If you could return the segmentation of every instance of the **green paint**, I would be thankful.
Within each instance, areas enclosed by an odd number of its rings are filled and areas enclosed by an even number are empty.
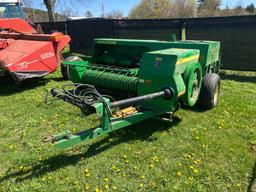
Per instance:
[[[178,109],[180,99],[185,104],[189,106],[194,106],[197,101],[201,86],[202,78],[207,72],[209,68],[215,69],[219,60],[220,43],[213,41],[177,41],[171,42],[165,41],[143,40],[107,39],[95,39],[94,44],[93,56],[90,61],[65,62],[64,64],[69,66],[70,77],[73,82],[78,83],[90,84],[101,90],[101,89],[119,93],[132,94],[137,96],[141,96],[162,91],[163,89],[168,88],[173,91],[173,97],[168,100],[164,97],[160,97],[138,103],[132,105],[139,111],[117,119],[109,116],[102,103],[97,103],[93,106],[98,116],[100,123],[95,129],[90,129],[81,133],[74,134],[66,136],[65,133],[61,139],[59,134],[54,141],[56,146],[63,149],[103,135],[144,120],[167,113],[173,113]],[[110,100],[106,99],[109,105]]]

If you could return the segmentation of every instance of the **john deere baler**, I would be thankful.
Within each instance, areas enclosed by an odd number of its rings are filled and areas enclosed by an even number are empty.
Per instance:
[[[171,114],[177,110],[181,104],[191,107],[198,103],[207,108],[214,108],[217,104],[220,92],[220,79],[217,74],[219,70],[220,62],[219,54],[220,50],[220,43],[212,41],[185,41],[169,42],[146,40],[102,39],[96,39],[94,43],[93,56],[89,59],[84,61],[74,58],[68,58],[66,62],[63,62],[63,70],[64,75],[69,77],[74,83],[74,87],[69,89],[65,87],[61,90],[52,89],[52,95],[72,104],[80,108],[85,115],[90,115],[94,113],[98,115],[100,124],[97,128],[74,134],[69,131],[47,138],[62,149],[79,143],[114,131],[130,125],[150,118],[167,114]]]

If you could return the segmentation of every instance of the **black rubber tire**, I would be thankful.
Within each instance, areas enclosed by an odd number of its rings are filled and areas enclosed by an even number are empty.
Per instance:
[[[70,78],[69,72],[69,68],[68,65],[65,65],[61,64],[61,70],[62,76],[64,80],[69,80]],[[64,62],[71,61],[69,62],[76,61],[82,61],[82,59],[80,57],[76,56],[69,56],[71,57],[67,57],[64,61]]]
[[[202,87],[200,95],[198,102],[199,102],[200,106],[207,109],[211,109],[217,106],[219,100],[220,94],[221,80],[219,75],[215,73],[209,73],[205,75],[203,79]]]

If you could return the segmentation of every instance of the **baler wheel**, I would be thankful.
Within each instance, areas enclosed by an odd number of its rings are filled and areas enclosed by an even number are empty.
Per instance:
[[[69,71],[69,67],[67,65],[61,64],[61,72],[64,80],[69,80],[70,78]],[[82,59],[80,57],[76,56],[69,56],[71,57],[67,57],[64,61],[64,62],[71,61],[69,62],[78,61],[82,61]]]
[[[221,80],[219,75],[215,73],[207,73],[203,79],[202,89],[200,94],[199,103],[202,107],[209,109],[211,109],[217,106],[220,95],[220,88]]]
[[[186,70],[183,77],[186,87],[186,91],[184,95],[182,96],[181,100],[184,105],[191,107],[193,107],[196,103],[199,97],[200,92],[202,84],[202,67],[200,63],[194,63],[190,65],[189,65]]]

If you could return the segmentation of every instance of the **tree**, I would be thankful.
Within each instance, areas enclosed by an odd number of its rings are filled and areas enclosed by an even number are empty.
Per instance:
[[[218,15],[218,13],[220,10],[221,0],[199,0],[198,15],[202,17],[212,17]]]
[[[171,9],[171,4],[169,0],[141,0],[141,2],[137,5],[133,7],[129,14],[129,17],[133,19],[138,19],[155,18],[165,18],[169,17]]]
[[[247,6],[245,10],[251,14],[254,14],[255,12],[255,8],[254,4],[251,3],[251,4]]]
[[[132,8],[129,15],[130,18],[159,18],[183,18],[192,17],[196,16],[196,6],[197,8],[196,0],[141,0],[140,4]]]
[[[114,10],[116,9],[113,10],[105,16],[108,18],[113,19],[118,19],[123,18],[123,12],[119,10]]]
[[[172,17],[181,18],[195,17],[197,12],[197,7],[196,0],[173,0],[172,3]]]
[[[22,2],[24,6],[23,12],[24,11],[26,19],[27,18],[32,18],[33,14],[33,11],[31,10],[32,4],[32,0],[23,0]]]
[[[242,6],[243,5],[237,5],[233,10],[233,15],[236,16],[246,15],[246,11],[245,10]]]
[[[86,10],[85,17],[91,18],[89,17],[93,17],[93,14],[88,10],[87,12]]]
[[[62,12],[70,14],[72,13],[72,14],[76,12],[73,9],[74,6],[72,4],[75,2],[80,3],[78,4],[84,3],[90,1],[88,0],[75,0],[71,1],[57,0],[45,0],[43,1],[46,7],[48,12],[49,20],[50,22],[54,22],[55,18],[54,17],[55,13],[55,9],[57,5],[57,4],[61,7],[62,11]]]
[[[220,15],[223,16],[232,16],[233,15],[233,11],[234,10],[230,9],[227,5],[225,9],[221,10]]]
[[[57,0],[44,0],[44,3],[48,11],[48,15],[49,19],[50,22],[54,22],[54,10],[56,3]]]
[[[71,7],[70,8],[66,8],[61,10],[60,13],[62,16],[68,18],[69,17],[73,17],[77,16],[77,11],[75,10]],[[55,14],[55,20],[56,20],[58,15]]]

